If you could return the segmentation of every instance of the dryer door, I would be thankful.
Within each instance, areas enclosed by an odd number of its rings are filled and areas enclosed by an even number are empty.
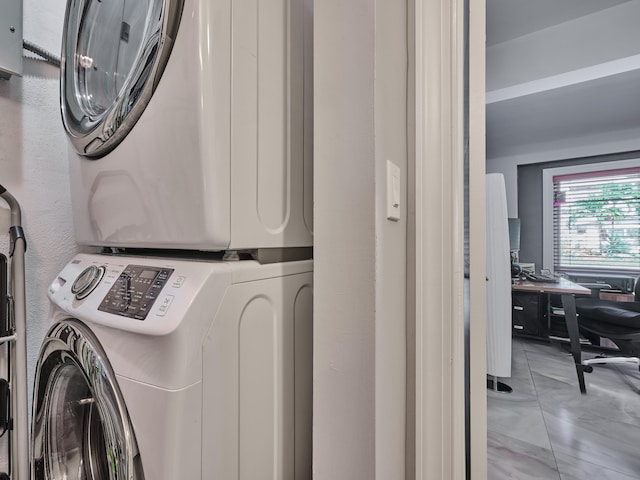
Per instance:
[[[67,320],[54,325],[45,338],[37,365],[34,393],[34,405],[32,424],[32,478],[39,479],[97,480],[110,479],[143,480],[144,476],[133,429],[113,371],[106,359],[105,352],[87,326],[75,320]]]
[[[171,50],[179,24],[184,0],[68,0],[63,35],[61,74],[61,107],[64,126],[75,148],[80,154],[92,157],[103,156],[118,145],[136,123],[149,101],[162,74]]]

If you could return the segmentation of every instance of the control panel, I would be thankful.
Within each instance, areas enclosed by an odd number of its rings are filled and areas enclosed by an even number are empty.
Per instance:
[[[174,270],[169,268],[137,265],[127,265],[111,287],[99,306],[98,310],[138,320],[144,320],[151,309],[155,301]]]

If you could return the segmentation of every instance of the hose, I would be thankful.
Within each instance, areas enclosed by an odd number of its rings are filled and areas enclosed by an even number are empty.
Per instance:
[[[15,342],[14,347],[10,349],[9,362],[17,367],[10,373],[11,395],[12,410],[15,414],[13,421],[10,465],[15,466],[16,474],[15,478],[25,479],[29,478],[29,443],[28,402],[26,336],[26,315],[25,270],[25,257],[26,243],[21,224],[21,211],[19,202],[0,184],[0,196],[11,208],[12,225],[10,231],[12,239],[11,254],[11,292],[13,299],[13,311]]]
[[[23,47],[24,49],[37,55],[43,59],[47,62],[55,66],[60,67],[60,58],[42,48],[27,40],[23,40]]]

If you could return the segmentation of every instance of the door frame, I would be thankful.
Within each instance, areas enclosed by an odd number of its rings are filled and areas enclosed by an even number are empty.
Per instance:
[[[415,478],[419,480],[435,478],[460,479],[486,480],[487,462],[486,426],[486,334],[484,188],[485,153],[484,61],[485,57],[485,0],[415,0],[414,9],[415,110],[414,114],[415,186]],[[468,362],[465,357],[464,294],[464,193],[465,119],[465,77],[468,73],[468,110],[470,290],[469,306],[473,305],[468,332]],[[467,372],[470,384],[464,386]]]

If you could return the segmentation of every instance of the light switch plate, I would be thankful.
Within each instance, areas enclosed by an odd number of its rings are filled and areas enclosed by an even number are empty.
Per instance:
[[[391,161],[387,160],[386,165],[386,181],[387,213],[387,219],[393,221],[399,221],[401,213],[401,193],[400,172],[400,168]]]
[[[7,78],[12,75],[16,75],[21,76],[23,71],[23,60],[22,56],[23,46],[23,4],[22,0],[3,0],[0,4],[0,77]]]

